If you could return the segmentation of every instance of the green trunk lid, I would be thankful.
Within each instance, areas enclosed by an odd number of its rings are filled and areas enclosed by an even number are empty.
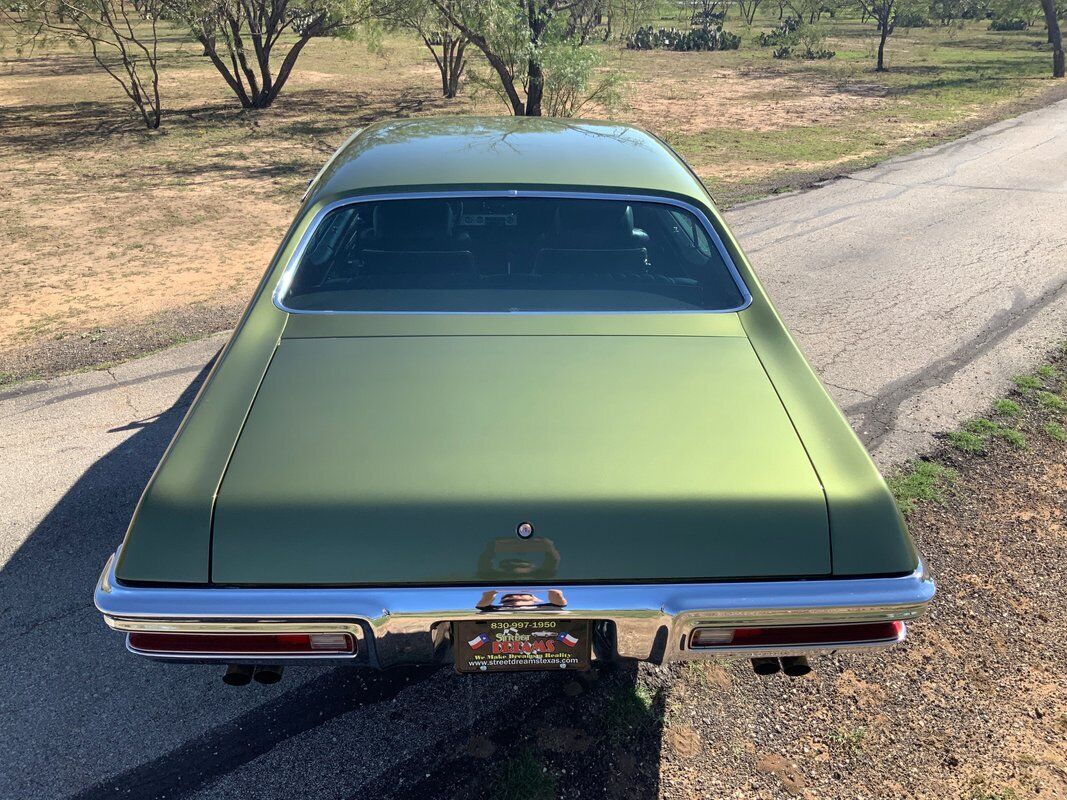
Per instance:
[[[827,575],[831,570],[828,522],[823,488],[749,341],[742,336],[470,335],[466,336],[381,336],[283,339],[270,365],[219,489],[213,524],[211,578],[214,583],[258,585],[485,584],[662,581]],[[525,541],[516,535],[517,525],[532,522],[535,534]]]

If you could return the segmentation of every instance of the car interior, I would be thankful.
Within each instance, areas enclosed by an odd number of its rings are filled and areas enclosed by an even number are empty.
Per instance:
[[[658,202],[544,197],[468,197],[388,200],[352,204],[335,209],[320,224],[306,250],[283,302],[295,310],[523,311],[729,309],[742,305],[743,294],[701,222],[685,208]]]

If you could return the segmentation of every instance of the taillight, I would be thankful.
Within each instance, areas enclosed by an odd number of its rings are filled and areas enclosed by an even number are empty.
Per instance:
[[[792,647],[840,645],[895,642],[903,637],[905,623],[899,621],[828,625],[727,628],[697,627],[690,636],[690,648],[731,648],[742,649],[768,647]]]
[[[129,637],[129,646],[138,652],[162,654],[295,655],[353,654],[356,650],[355,639],[349,633],[288,633],[262,634],[198,633],[194,634],[178,633],[130,632]]]

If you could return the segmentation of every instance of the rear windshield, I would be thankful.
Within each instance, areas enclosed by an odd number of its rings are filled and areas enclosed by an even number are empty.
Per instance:
[[[281,300],[286,308],[305,311],[422,311],[457,312],[731,310],[745,304],[741,289],[701,221],[682,207],[651,201],[541,197],[401,199],[352,203],[329,212],[315,231]]]

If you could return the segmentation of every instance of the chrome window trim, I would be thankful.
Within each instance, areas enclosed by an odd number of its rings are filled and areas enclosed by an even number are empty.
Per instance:
[[[466,586],[373,588],[261,588],[124,586],[115,579],[116,553],[107,563],[95,591],[95,604],[109,626],[120,631],[248,632],[277,630],[303,620],[306,625],[344,624],[349,632],[363,631],[357,648],[373,666],[433,662],[437,646],[435,628],[444,623],[511,614],[529,619],[564,617],[612,621],[616,632],[616,650],[621,657],[645,660],[685,660],[723,654],[795,654],[890,646],[896,641],[739,650],[727,648],[687,649],[684,644],[695,627],[824,624],[912,620],[921,616],[936,591],[921,562],[912,574],[891,577],[663,584],[563,585],[557,588],[513,586],[496,589]],[[565,601],[509,608],[485,605],[485,597],[495,594],[548,596],[549,592]]]
[[[405,193],[399,192],[358,196],[335,201],[326,205],[315,214],[285,266],[271,296],[276,307],[289,314],[312,315],[469,316],[504,316],[525,315],[542,316],[660,314],[720,314],[741,312],[752,304],[752,296],[716,230],[704,212],[695,205],[673,198],[652,194],[527,190],[513,190],[411,192]],[[292,309],[283,300],[291,285],[307,247],[326,215],[339,208],[355,204],[393,200],[488,198],[512,198],[516,197],[576,199],[658,203],[677,207],[692,213],[702,225],[723,261],[742,296],[742,303],[737,307],[726,309],[625,310],[571,311],[502,311],[326,310]]]

